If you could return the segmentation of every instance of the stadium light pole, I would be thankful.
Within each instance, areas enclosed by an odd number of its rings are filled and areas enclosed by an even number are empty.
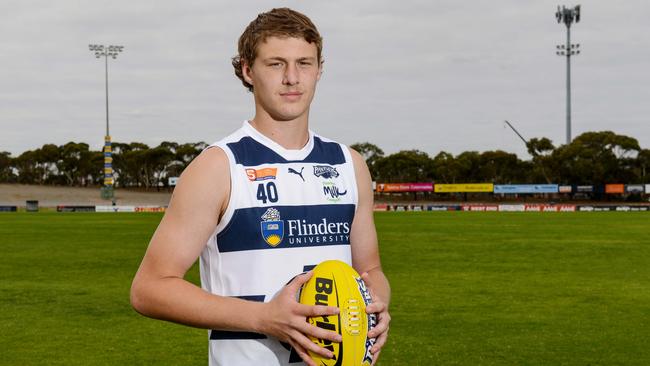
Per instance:
[[[89,48],[92,53],[93,51],[97,59],[104,57],[105,61],[105,84],[106,106],[106,131],[103,150],[104,156],[104,183],[101,189],[101,197],[105,199],[112,199],[114,196],[114,183],[112,165],[112,156],[111,139],[109,127],[109,109],[108,86],[108,58],[111,57],[115,60],[125,47],[112,45],[107,46],[94,44],[90,44]]]
[[[571,24],[575,21],[576,23],[580,21],[580,12],[582,6],[578,5],[573,8],[567,8],[563,5],[561,9],[559,4],[555,15],[558,23],[563,23],[566,25],[567,33],[567,40],[566,45],[556,45],[557,50],[556,54],[560,56],[566,56],[566,137],[566,143],[568,144],[572,141],[571,134],[571,96],[570,59],[572,55],[580,54],[580,44],[571,44],[570,39],[570,32]]]

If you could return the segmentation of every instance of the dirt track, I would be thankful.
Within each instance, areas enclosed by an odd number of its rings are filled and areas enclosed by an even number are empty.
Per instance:
[[[47,207],[54,207],[58,205],[110,205],[111,202],[100,198],[100,192],[99,188],[56,187],[52,186],[26,185],[16,184],[0,184],[0,205],[11,205],[24,206],[26,200],[38,200],[40,206]],[[163,206],[167,205],[171,196],[170,192],[138,192],[119,189],[115,191],[116,197],[116,203],[119,205],[156,205]]]

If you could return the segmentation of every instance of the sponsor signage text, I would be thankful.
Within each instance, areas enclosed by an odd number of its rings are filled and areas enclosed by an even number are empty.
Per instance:
[[[376,191],[379,192],[429,192],[433,191],[433,183],[380,183],[376,185]]]
[[[516,184],[511,185],[494,185],[494,193],[509,194],[534,193],[558,193],[558,184],[539,184],[535,185],[531,184]]]
[[[458,193],[481,192],[493,192],[494,185],[491,183],[467,183],[463,184],[434,184],[434,191],[437,193]]]

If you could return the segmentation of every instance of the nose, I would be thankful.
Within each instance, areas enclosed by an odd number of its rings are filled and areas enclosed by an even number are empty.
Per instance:
[[[297,66],[295,64],[289,63],[288,63],[285,69],[283,80],[283,84],[286,85],[295,85],[299,83],[299,79]]]

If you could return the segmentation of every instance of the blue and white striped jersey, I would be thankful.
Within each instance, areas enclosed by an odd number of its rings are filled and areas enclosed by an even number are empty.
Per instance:
[[[310,132],[308,144],[300,150],[287,150],[254,129],[247,121],[244,126],[231,135],[211,145],[222,148],[229,158],[231,189],[227,209],[200,256],[201,286],[207,291],[218,295],[238,297],[255,301],[268,301],[297,274],[309,269],[324,260],[339,259],[351,265],[350,233],[358,198],[354,167],[348,148]],[[299,356],[277,340],[260,334],[211,330],[209,345],[210,365],[303,365]]]

